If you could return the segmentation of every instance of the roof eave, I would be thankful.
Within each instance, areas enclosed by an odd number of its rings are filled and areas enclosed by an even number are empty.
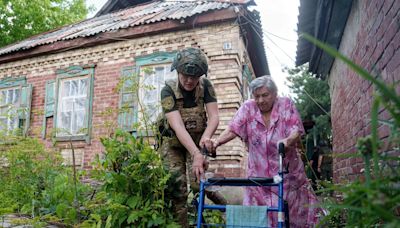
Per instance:
[[[307,33],[315,37],[321,41],[337,49],[340,47],[341,40],[352,6],[352,0],[339,0],[331,1],[313,0],[311,5],[309,0],[301,0],[298,28],[298,34]],[[302,38],[299,38],[298,41],[296,57],[296,66],[309,62],[309,71],[319,77],[325,78],[329,73],[334,61],[334,57],[331,56]]]
[[[252,23],[244,23],[241,27],[245,32],[244,36],[246,36],[245,39],[249,42],[246,46],[254,71],[256,78],[265,75],[270,75],[266,54],[263,41],[263,31],[261,27],[261,24],[255,25],[256,21],[252,12],[246,11],[249,13],[248,16],[251,17]]]
[[[136,38],[163,33],[171,31],[175,31],[189,29],[206,25],[220,23],[236,19],[237,15],[232,8],[229,8],[217,11],[213,11],[188,18],[185,19],[185,23],[181,23],[181,20],[168,20],[155,23],[141,25],[115,31],[101,33],[88,37],[83,37],[70,40],[63,40],[55,43],[39,46],[26,50],[22,50],[6,54],[0,56],[0,63],[4,63],[28,58],[48,54],[62,52],[85,47],[89,47],[101,44]]]

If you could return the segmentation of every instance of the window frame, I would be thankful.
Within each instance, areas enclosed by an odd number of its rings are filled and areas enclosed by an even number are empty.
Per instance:
[[[138,91],[132,90],[125,90],[125,83],[132,79],[130,83],[134,87],[137,82],[138,72],[134,66],[127,66],[122,68],[121,73],[120,79],[122,82],[120,89],[118,106],[119,110],[118,115],[118,126],[125,131],[129,132],[134,135],[136,131],[136,126],[135,126],[138,121],[137,115],[138,113],[138,108],[137,95]],[[132,96],[133,102],[131,105],[126,105],[123,101],[124,95],[130,95]],[[132,113],[126,110],[131,108],[134,109]],[[129,115],[133,115],[130,118]],[[129,122],[132,121],[132,123]]]
[[[32,84],[28,84],[25,76],[20,76],[16,77],[7,77],[0,79],[0,90],[8,90],[14,88],[18,88],[19,92],[18,107],[16,107],[17,122],[17,127],[11,131],[15,131],[17,129],[21,130],[23,136],[26,136],[30,125],[31,104],[32,98],[32,92],[33,88]],[[7,128],[6,134],[9,134],[10,131]],[[25,120],[25,122],[22,121]]]
[[[156,86],[153,84],[145,84],[145,77],[152,76],[157,73],[156,72],[156,68],[163,68],[163,72],[164,80],[163,84],[162,82],[156,85],[159,86],[153,89],[156,90],[156,94],[155,101],[147,104],[156,104],[157,111],[156,115],[150,114],[149,116],[157,117],[162,111],[162,109],[160,103],[160,94],[162,89],[165,84],[165,80],[169,80],[165,78],[166,74],[168,70],[168,63],[162,63],[160,64],[144,65],[143,68],[153,68],[149,70],[153,73],[149,76],[147,72],[141,72],[143,73],[139,74],[140,82],[139,82],[141,86],[140,86],[138,93],[139,100],[143,101],[142,102],[142,106],[146,107],[150,106],[143,103],[145,102],[146,94],[146,90],[141,88],[143,87],[142,86]],[[144,113],[142,109],[144,107],[138,107],[138,112],[139,110],[138,118],[139,120],[143,120],[144,116],[143,118]],[[153,119],[155,120],[150,120],[149,124],[151,124],[157,121],[157,119]],[[154,79],[158,82],[157,78],[156,78],[151,79],[154,81]]]
[[[54,109],[53,126],[54,130],[58,128],[58,123],[59,107],[60,87],[63,80],[72,80],[80,78],[87,77],[88,81],[87,101],[85,106],[87,115],[84,120],[84,124],[87,130],[83,134],[67,136],[54,134],[55,140],[60,142],[65,141],[86,141],[86,143],[90,144],[90,141],[92,130],[93,97],[94,89],[94,69],[95,65],[85,65],[83,66],[71,66],[65,69],[61,69],[57,70],[56,75],[57,75],[55,83]]]
[[[17,126],[12,129],[9,129],[9,127],[8,123],[7,123],[6,128],[7,128],[5,131],[7,135],[9,133],[7,132],[12,132],[19,128],[21,128],[20,124],[19,109],[21,105],[21,99],[22,86],[20,85],[13,85],[15,86],[7,87],[0,87],[0,93],[3,91],[8,91],[10,90],[19,91],[18,99],[16,102],[16,106],[14,107],[13,108],[15,112],[16,118],[15,116],[16,122],[17,123],[13,124]],[[4,117],[3,117],[0,112],[0,118],[2,119],[6,119],[7,122],[9,122],[9,121],[11,118],[6,116]],[[7,104],[1,105],[1,103],[0,104],[0,109],[3,108],[9,108],[7,107],[11,104]],[[1,102],[1,99],[0,101]]]
[[[139,82],[139,87],[137,93],[139,100],[141,99],[142,90],[141,86],[142,86],[143,69],[147,67],[151,67],[159,65],[165,65],[170,64],[172,65],[173,60],[176,55],[177,51],[166,52],[162,51],[161,52],[157,52],[152,54],[147,55],[139,56],[135,58],[135,64]],[[156,135],[151,131],[153,130],[143,130],[137,131],[136,129],[136,131],[132,133],[137,136],[152,136]],[[141,116],[140,111],[141,113],[141,108],[139,104],[138,105],[138,109],[135,111],[139,112],[135,114],[137,116],[136,123],[136,124],[140,123],[142,117]],[[160,97],[159,95],[158,93],[158,97]]]

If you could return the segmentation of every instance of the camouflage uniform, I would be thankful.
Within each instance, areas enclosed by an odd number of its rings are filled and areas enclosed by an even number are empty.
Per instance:
[[[188,167],[190,186],[194,194],[199,191],[199,186],[196,182],[194,174],[192,172],[192,158],[190,154],[186,149],[179,141],[177,137],[174,134],[169,137],[163,137],[163,141],[160,150],[166,164],[173,176],[176,177],[176,183],[179,187],[179,193],[175,194],[172,197],[173,208],[178,220],[183,227],[188,226],[187,215],[187,198],[188,194],[187,185],[187,169]],[[176,103],[186,129],[196,145],[199,145],[200,140],[204,131],[205,131],[207,124],[206,112],[204,106],[204,86],[203,86],[205,78],[201,78],[195,90],[196,103],[197,107],[188,108],[184,108],[183,96],[178,87],[179,83],[178,80],[170,80],[165,83],[172,89],[176,99],[175,102],[171,97],[162,100],[162,105],[164,109],[169,109],[176,101]],[[217,204],[226,204],[226,200],[217,192],[206,191],[208,198]],[[167,122],[165,128],[169,128]]]

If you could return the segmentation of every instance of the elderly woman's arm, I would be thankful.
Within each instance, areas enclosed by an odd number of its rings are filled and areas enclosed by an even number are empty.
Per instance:
[[[291,147],[295,147],[298,142],[299,142],[300,136],[301,135],[300,132],[296,131],[295,131],[291,133],[288,137],[283,139],[278,142],[278,145],[281,141],[285,146],[286,147],[290,148]]]
[[[217,139],[213,140],[213,146],[214,150],[219,146],[224,144],[230,141],[236,137],[237,135],[232,131],[231,130],[229,126],[221,133],[221,134]]]

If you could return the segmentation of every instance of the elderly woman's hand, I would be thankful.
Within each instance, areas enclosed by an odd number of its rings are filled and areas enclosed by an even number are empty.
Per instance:
[[[212,152],[213,150],[213,145],[211,139],[209,138],[202,137],[200,141],[199,145],[201,148],[205,147],[208,151]]]
[[[289,137],[282,139],[277,142],[277,145],[279,145],[279,143],[283,143],[286,149],[287,148],[295,147],[297,142],[299,142],[299,140],[300,134],[298,132],[294,132],[290,134]]]
[[[221,146],[220,145],[220,141],[219,143],[218,139],[213,139],[211,140],[212,144],[212,147],[213,151],[217,149],[217,147]]]
[[[290,146],[288,138],[286,138],[279,140],[277,143],[277,148],[279,144],[282,143],[283,143],[285,148],[291,147]]]

